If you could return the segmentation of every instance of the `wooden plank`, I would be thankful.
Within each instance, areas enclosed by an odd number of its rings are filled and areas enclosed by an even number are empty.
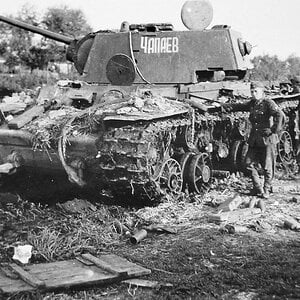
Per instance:
[[[95,266],[88,266],[73,268],[71,265],[68,270],[61,271],[57,270],[51,274],[50,273],[45,281],[47,289],[51,290],[55,289],[68,288],[74,286],[89,285],[104,284],[118,281],[122,278],[117,275],[109,273]]]
[[[25,109],[27,105],[25,103],[21,102],[15,102],[11,103],[0,103],[0,108],[2,112],[13,113],[11,114],[17,113],[24,110]]]
[[[243,209],[236,210],[234,211],[224,212],[216,214],[213,214],[209,216],[209,220],[213,222],[220,223],[225,222],[232,223],[249,220],[254,218],[258,218],[261,214],[262,213],[261,209],[257,208],[245,208]]]
[[[234,210],[238,208],[243,202],[244,201],[241,196],[237,195],[234,195],[234,196],[226,200],[218,206],[217,211],[218,213],[223,212],[233,211]]]
[[[132,277],[136,277],[142,275],[150,274],[151,271],[128,261],[115,255],[104,255],[99,258],[101,265],[106,265],[110,266],[110,269],[114,270],[114,274],[99,267],[93,262],[91,266],[89,262],[85,262],[86,258],[75,259],[66,261],[61,261],[49,263],[35,264],[26,266],[26,271],[17,266],[17,268],[13,265],[14,269],[12,268],[19,276],[18,278],[12,278],[11,274],[0,271],[0,291],[8,294],[25,291],[33,291],[40,283],[44,283],[43,290],[48,291],[52,291],[60,289],[69,288],[75,286],[98,285],[108,284]]]
[[[23,279],[16,279],[8,277],[7,277],[1,269],[0,276],[0,299],[2,299],[1,296],[1,292],[5,294],[7,294],[25,291],[33,291],[35,288],[30,285],[22,280]]]
[[[38,288],[45,286],[45,283],[33,275],[26,271],[15,263],[8,264],[13,270],[15,272],[19,275],[21,279],[30,285]]]
[[[128,275],[127,272],[128,271],[120,270],[119,270],[115,268],[110,264],[105,261],[102,260],[88,253],[84,254],[82,254],[82,257],[92,262],[98,267],[109,272],[113,274],[116,274],[120,276]]]
[[[206,112],[208,111],[208,106],[205,105],[196,100],[192,99],[184,99],[184,103],[185,102],[196,108],[200,109],[201,111]],[[190,97],[194,97],[196,96],[192,96]]]
[[[104,261],[110,264],[115,270],[122,271],[126,271],[129,277],[134,277],[151,274],[151,270],[145,268],[129,261],[123,258],[113,254],[109,254],[105,255],[102,255],[101,258]]]
[[[44,106],[36,105],[26,111],[22,114],[16,117],[15,118],[8,122],[8,127],[11,129],[19,129],[34,119],[34,118],[39,116],[43,114],[44,112]]]
[[[10,268],[8,263],[4,264],[1,264],[0,271],[7,277],[13,279],[19,279],[19,276],[15,273],[13,272],[11,268]]]
[[[74,286],[103,284],[118,281],[123,278],[116,274],[113,274],[102,269],[94,265],[90,266],[85,265],[75,259],[73,260],[64,261],[49,263],[51,266],[51,268],[47,268],[47,273],[42,266],[38,265],[34,265],[29,267],[30,268],[29,272],[39,278],[45,282],[46,290],[52,290],[64,288],[68,288]]]
[[[75,257],[75,259],[85,265],[90,266],[94,265],[94,263],[80,256],[79,257]]]

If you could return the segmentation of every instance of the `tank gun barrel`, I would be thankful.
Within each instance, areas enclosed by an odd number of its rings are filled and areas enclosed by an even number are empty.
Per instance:
[[[4,22],[13,26],[15,26],[22,29],[27,30],[31,32],[39,34],[47,38],[53,39],[53,40],[64,43],[68,45],[74,40],[74,38],[66,36],[37,27],[18,20],[16,20],[6,17],[0,15],[0,21]]]

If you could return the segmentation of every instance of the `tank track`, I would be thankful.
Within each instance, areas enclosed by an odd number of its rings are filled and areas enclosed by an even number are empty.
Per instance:
[[[108,190],[114,198],[130,199],[158,201],[166,194],[156,180],[159,175],[160,169],[165,160],[172,157],[173,146],[178,132],[181,128],[189,124],[189,118],[178,117],[177,118],[130,124],[125,126],[120,127],[110,126],[103,131],[96,144],[98,151],[97,161],[91,166],[98,182],[97,185],[105,195]]]

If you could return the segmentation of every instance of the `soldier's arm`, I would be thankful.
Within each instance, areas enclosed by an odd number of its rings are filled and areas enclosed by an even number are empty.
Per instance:
[[[226,104],[223,104],[221,107],[221,111],[224,112],[230,112],[245,111],[249,111],[250,109],[251,104],[251,100],[243,103]]]
[[[241,111],[248,111],[250,110],[251,100],[243,103],[226,104],[228,103],[226,103],[221,105],[220,107],[214,108],[209,109],[208,112],[220,112],[227,113]]]
[[[285,116],[283,112],[276,103],[272,100],[268,100],[269,104],[269,110],[272,117],[273,115],[273,126],[271,127],[271,131],[274,133],[279,133],[283,126]]]

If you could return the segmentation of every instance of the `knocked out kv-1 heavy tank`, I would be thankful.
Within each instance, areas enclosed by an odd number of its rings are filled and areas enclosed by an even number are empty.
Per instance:
[[[41,90],[34,105],[8,122],[4,117],[0,129],[0,149],[2,178],[21,171],[52,174],[66,173],[70,181],[85,189],[93,191],[95,197],[102,194],[124,199],[156,200],[165,195],[177,197],[185,190],[198,193],[205,191],[209,188],[212,177],[227,169],[226,162],[238,169],[242,159],[244,146],[249,130],[247,115],[240,113],[222,118],[205,113],[208,104],[249,97],[249,83],[243,82],[248,64],[247,57],[251,50],[251,44],[243,40],[239,33],[224,25],[218,25],[206,30],[212,19],[212,8],[208,1],[186,1],[181,10],[182,21],[189,30],[176,32],[171,24],[130,24],[123,22],[119,31],[99,31],[91,33],[80,39],[75,39],[44,30],[18,21],[0,17],[1,21],[42,35],[68,45],[67,56],[81,75],[81,81],[59,81],[56,87],[45,86]]]

